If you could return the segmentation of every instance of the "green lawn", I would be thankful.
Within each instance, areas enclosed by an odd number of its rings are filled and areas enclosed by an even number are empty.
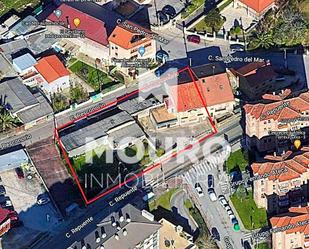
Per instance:
[[[149,202],[149,208],[150,212],[153,211],[159,207],[159,206],[167,210],[169,210],[171,211],[170,201],[172,196],[178,190],[177,187],[166,192],[162,195],[155,199]]]
[[[40,0],[1,0],[0,3],[0,17],[10,10],[13,9],[14,9],[19,12],[20,12],[28,6],[32,7],[33,8],[40,3]]]
[[[226,162],[227,171],[230,173],[231,172],[238,169],[238,167],[240,171],[244,171],[249,162],[248,161],[248,156],[246,152],[242,152],[241,148],[240,150],[233,152],[230,156]]]
[[[263,243],[256,245],[255,249],[271,249],[271,247],[266,243]]]
[[[268,225],[267,218],[267,214],[265,209],[263,208],[258,208],[255,203],[253,199],[253,196],[252,191],[248,191],[248,196],[242,199],[235,193],[231,196],[231,200],[233,204],[236,209],[238,214],[240,217],[242,222],[246,229],[251,230],[252,230],[264,227],[264,226]],[[251,224],[251,218],[252,216],[252,220],[253,224]]]
[[[193,0],[189,3],[191,4],[181,13],[181,17],[184,18],[188,17],[191,14],[195,11],[200,7],[203,5],[204,6],[206,1],[208,0]]]
[[[212,28],[207,26],[205,22],[205,19],[203,19],[195,25],[194,28],[197,32],[201,32],[206,31],[208,33],[212,33]]]
[[[111,78],[104,72],[98,69],[97,71],[94,67],[93,67],[81,61],[78,61],[74,63],[69,67],[70,70],[81,78],[88,84],[97,92],[99,92],[101,87],[101,84],[103,84],[102,91],[103,89],[103,94],[104,93],[115,89],[124,83],[122,83],[115,81]]]

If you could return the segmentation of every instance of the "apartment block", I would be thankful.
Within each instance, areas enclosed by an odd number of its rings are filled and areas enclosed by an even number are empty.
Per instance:
[[[256,149],[261,152],[271,151],[279,147],[285,147],[287,150],[289,146],[288,142],[292,139],[303,139],[302,133],[309,125],[309,92],[302,93],[298,96],[291,98],[285,98],[290,94],[290,90],[287,90],[278,95],[266,94],[265,98],[267,98],[270,103],[246,104],[244,108],[246,125],[245,129],[247,146],[252,149]]]
[[[255,179],[253,182],[253,187],[254,199],[258,207],[261,207],[266,209],[268,213],[281,213],[287,210],[290,206],[296,206],[308,202],[309,190],[308,184],[309,174],[309,151],[301,151],[295,154],[289,151],[280,156],[275,155],[273,156],[265,156],[266,161],[262,163],[253,163],[251,166]]]

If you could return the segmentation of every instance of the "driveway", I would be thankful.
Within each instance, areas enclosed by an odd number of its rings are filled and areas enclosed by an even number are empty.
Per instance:
[[[198,228],[195,222],[191,216],[190,216],[189,212],[185,206],[184,205],[185,200],[188,199],[187,195],[185,191],[182,190],[177,192],[172,196],[171,201],[171,205],[173,213],[175,213],[182,217],[183,219],[180,220],[181,224],[184,228],[188,228],[186,230],[190,231],[191,229],[191,234],[193,234],[196,230]]]

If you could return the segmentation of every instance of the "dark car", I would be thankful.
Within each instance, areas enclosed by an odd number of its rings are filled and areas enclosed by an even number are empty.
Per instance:
[[[2,185],[0,185],[0,196],[3,195],[7,194],[6,193],[5,187]]]
[[[243,248],[246,249],[252,249],[252,247],[251,247],[249,242],[248,241],[244,241]]]
[[[161,24],[163,24],[163,25],[168,23],[170,20],[168,16],[169,15],[166,15],[163,11],[159,11],[157,12],[157,16],[159,19]]]
[[[17,175],[19,179],[23,179],[24,178],[24,174],[23,170],[19,167],[15,169]]]
[[[201,41],[200,37],[197,35],[188,35],[187,38],[188,41],[194,43],[199,44]]]
[[[174,18],[176,16],[176,12],[175,8],[170,5],[167,5],[163,7],[162,12],[167,15],[171,18]]]
[[[211,234],[213,238],[214,239],[220,241],[220,235],[216,227],[213,227],[211,230]]]
[[[244,51],[244,46],[240,44],[234,44],[230,45],[230,50],[233,52],[239,52]]]
[[[211,175],[208,175],[208,188],[214,188],[214,179],[213,175],[209,174]]]

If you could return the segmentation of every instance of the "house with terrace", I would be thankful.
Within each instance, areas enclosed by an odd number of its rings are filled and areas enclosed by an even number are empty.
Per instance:
[[[208,112],[212,119],[216,120],[232,115],[234,108],[236,104],[229,79],[228,75],[225,69],[221,67],[217,62],[213,64],[207,64],[191,68],[191,72],[184,70],[178,74],[178,84],[174,85],[167,85],[167,91],[170,95],[164,100],[165,105],[152,110],[151,113],[151,118],[156,128],[160,129],[178,125],[188,125],[208,120]]]
[[[233,3],[235,8],[245,8],[248,16],[252,16],[254,18],[258,20],[263,17],[264,14],[268,11],[276,6],[276,1],[274,0],[234,0]]]

